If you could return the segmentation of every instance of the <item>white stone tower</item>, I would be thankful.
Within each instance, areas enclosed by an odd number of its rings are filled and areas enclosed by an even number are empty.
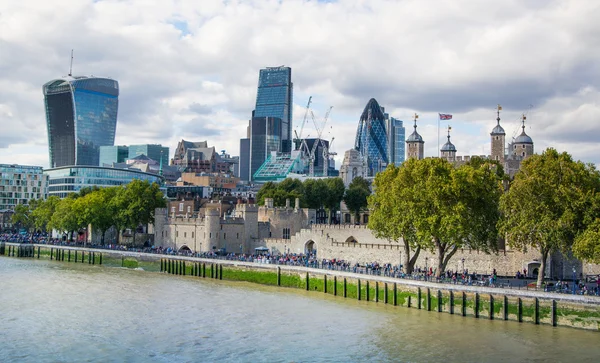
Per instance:
[[[414,119],[414,131],[406,140],[407,159],[411,158],[420,159],[424,159],[424,142],[421,136],[417,131],[417,122],[418,116],[415,112]]]
[[[491,159],[499,161],[500,165],[504,165],[505,159],[505,140],[506,134],[504,130],[500,124],[500,112],[502,108],[499,104],[497,107],[497,124],[494,128],[490,134],[491,136]]]
[[[455,161],[457,151],[455,146],[451,143],[450,138],[450,134],[451,128],[452,127],[448,126],[448,130],[447,141],[442,147],[440,151],[441,151],[441,158],[443,158],[451,162]]]

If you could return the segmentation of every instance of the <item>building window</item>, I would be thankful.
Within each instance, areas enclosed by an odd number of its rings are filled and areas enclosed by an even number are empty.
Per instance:
[[[191,206],[188,206],[187,208],[187,212],[188,214],[191,213]]]
[[[525,152],[522,152],[522,156],[524,157],[525,156]]]
[[[196,233],[192,232],[191,237],[194,238],[195,234]]]
[[[522,145],[522,149],[525,149],[525,145]]]
[[[209,238],[212,238],[212,232],[209,233]]]
[[[172,207],[171,210],[172,213],[175,213],[175,207]]]
[[[283,228],[283,239],[290,239],[290,228]]]
[[[236,238],[239,239],[239,233],[236,233]]]
[[[183,212],[184,210],[184,203],[180,203],[179,206],[179,212]]]
[[[176,233],[176,237],[178,237],[178,230]]]
[[[226,240],[226,233],[223,233],[223,239]]]
[[[347,213],[344,215],[344,219],[345,223],[351,223],[351,215]]]
[[[366,214],[364,215],[363,216],[363,223],[366,224],[368,223],[368,217],[370,217]]]
[[[497,136],[494,138],[497,140],[499,140],[499,137]]]

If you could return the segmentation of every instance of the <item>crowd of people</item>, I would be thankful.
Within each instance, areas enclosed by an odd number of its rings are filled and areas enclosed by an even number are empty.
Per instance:
[[[127,248],[126,246],[114,243],[102,245],[87,244],[85,247],[170,255],[179,255],[202,258],[230,260],[256,263],[307,267],[389,277],[429,281],[444,283],[498,287],[509,287],[509,280],[502,280],[507,283],[499,283],[496,268],[489,274],[478,274],[467,269],[460,271],[447,270],[439,278],[434,267],[424,268],[420,266],[415,267],[412,273],[406,274],[402,265],[374,262],[362,264],[339,259],[324,259],[318,260],[314,253],[300,254],[294,253],[274,254],[258,252],[252,254],[226,253],[220,250],[198,253],[193,253],[189,251],[177,251],[169,247],[165,248],[161,247],[149,246],[142,248]],[[24,233],[1,233],[0,242],[30,243],[69,246],[85,246],[83,241],[69,240],[53,238],[45,233],[28,234]],[[585,295],[600,295],[600,274],[595,280],[593,284],[587,283],[582,279],[575,281],[575,293]],[[558,280],[556,283],[551,282],[545,283],[544,290],[549,292],[572,293],[573,289],[572,282]],[[515,274],[515,280],[522,280],[526,278],[527,270]]]

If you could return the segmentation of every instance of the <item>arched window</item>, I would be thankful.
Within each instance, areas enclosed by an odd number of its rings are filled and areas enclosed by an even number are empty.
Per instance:
[[[352,170],[352,179],[356,178],[357,176],[357,169],[355,166]]]

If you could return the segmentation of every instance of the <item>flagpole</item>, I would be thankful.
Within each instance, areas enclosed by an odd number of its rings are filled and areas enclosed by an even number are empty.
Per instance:
[[[437,138],[438,145],[437,146],[438,153],[438,157],[440,157],[440,120],[441,116],[438,112],[438,117]]]

